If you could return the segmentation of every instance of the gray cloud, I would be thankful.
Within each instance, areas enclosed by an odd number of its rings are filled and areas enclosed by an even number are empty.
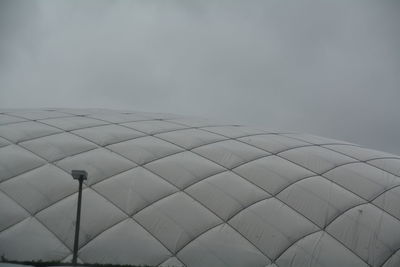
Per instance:
[[[266,128],[305,132],[349,141],[390,152],[400,154],[400,123],[397,115],[400,111],[400,32],[400,1],[156,1],[2,1],[0,7],[0,107],[102,107],[176,113],[231,120],[243,124],[258,125]]]

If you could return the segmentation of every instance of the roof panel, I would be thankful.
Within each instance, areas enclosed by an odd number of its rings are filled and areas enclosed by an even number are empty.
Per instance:
[[[107,125],[103,126],[93,127],[73,131],[73,133],[78,135],[95,143],[100,146],[104,146],[125,141],[139,137],[144,136],[146,134],[128,128],[117,125]]]
[[[327,232],[331,234],[359,256],[365,261],[372,266],[381,266],[387,258],[391,256],[394,251],[400,249],[400,236],[393,233],[400,233],[400,221],[391,216],[378,208],[370,204],[367,204],[353,208],[344,214],[340,216],[327,227]]]
[[[233,170],[235,172],[273,195],[277,193],[296,181],[297,181],[306,177],[314,176],[315,174],[299,166],[277,156],[268,156],[248,163],[238,167]]]
[[[205,178],[220,172],[224,171],[225,169],[218,165],[189,151],[184,152],[165,157],[161,159],[157,160],[145,165],[145,167],[162,177],[179,188],[182,189],[188,186]]]
[[[80,250],[79,256],[84,262],[105,264],[112,262],[113,264],[146,265],[154,265],[167,258],[170,257],[170,253],[153,237],[139,225],[131,219],[127,219],[105,231],[90,242]]]
[[[279,156],[289,160],[314,172],[318,174],[321,174],[334,168],[341,165],[352,162],[355,162],[356,160],[333,151],[317,146],[310,146],[306,147],[302,147],[293,149],[280,153]]]
[[[67,117],[51,119],[41,120],[41,122],[45,123],[52,126],[62,129],[66,131],[70,131],[78,129],[96,126],[108,124],[106,122],[90,118],[78,116],[74,116],[76,117]]]
[[[223,224],[225,225],[220,225],[208,231],[190,243],[177,254],[187,266],[199,267],[208,266],[225,266],[238,267],[242,266],[265,267],[271,261],[265,256],[253,245],[234,230],[229,225]]]
[[[233,168],[245,163],[270,154],[267,152],[234,140],[228,140],[210,144],[193,149],[192,151],[201,155],[229,169]]]
[[[305,146],[311,144],[294,139],[280,135],[274,134],[267,134],[263,135],[258,135],[243,137],[238,140],[267,151],[271,153],[278,153],[290,149],[297,147]]]
[[[123,220],[128,217],[115,206],[95,192],[89,188],[83,190],[80,230],[79,237],[79,246],[80,248],[101,233],[118,222]],[[73,248],[74,236],[74,223],[76,219],[77,193],[76,193],[39,212],[35,217],[41,222],[57,236],[64,243],[71,249]]]
[[[158,200],[177,191],[177,189],[159,177],[152,173],[141,167],[136,167],[134,169],[118,174],[111,178],[105,180],[93,186],[93,189],[112,202],[126,213],[131,215]]]
[[[62,131],[56,128],[49,126],[45,124],[33,121],[29,121],[27,122],[15,123],[11,125],[4,125],[0,126],[0,136],[14,143],[16,143],[36,138],[50,135],[62,132]]]
[[[361,260],[358,256],[353,253],[323,231],[307,236],[296,243],[283,253],[276,262],[280,266],[313,266],[318,267],[331,266],[368,267],[369,265]]]
[[[272,198],[259,202],[244,210],[230,220],[229,224],[244,236],[253,244],[267,255],[272,260],[273,260],[296,241],[302,237],[318,229],[316,226],[289,207],[275,198]]]
[[[36,154],[50,162],[52,162],[77,154],[94,149],[98,146],[95,144],[75,135],[65,132],[64,133],[56,134],[20,143],[20,147],[21,146]]]
[[[134,216],[135,221],[136,220],[154,236],[164,244],[170,251],[175,252],[179,251],[184,246],[203,232],[222,222],[219,218],[184,193],[176,193],[151,205]]]
[[[370,200],[382,193],[382,192],[400,184],[400,177],[395,176],[389,173],[363,163],[355,163],[342,166],[332,170],[323,175],[325,177],[339,184],[345,188],[357,194],[365,199]]]
[[[226,220],[241,210],[262,199],[270,197],[270,195],[266,192],[242,178],[232,172],[226,171],[227,172],[220,173],[203,180],[186,189],[186,192],[211,210],[224,220]]]
[[[78,169],[83,169],[87,171],[88,175],[86,183],[89,185],[96,183],[112,176],[123,172],[136,166],[136,164],[122,157],[117,154],[103,148],[99,148],[94,150],[67,158],[58,162],[57,161],[57,165],[69,173],[73,170]]]

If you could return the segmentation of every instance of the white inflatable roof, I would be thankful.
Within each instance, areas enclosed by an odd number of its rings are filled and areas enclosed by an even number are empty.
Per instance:
[[[69,174],[72,169],[84,169],[90,174],[84,187],[79,252],[81,262],[169,266],[363,266],[400,266],[400,157],[364,148],[353,144],[304,134],[278,133],[167,114],[156,114],[124,111],[63,109],[51,110],[3,110],[0,115],[0,255],[12,260],[70,260],[72,255],[78,184]]]

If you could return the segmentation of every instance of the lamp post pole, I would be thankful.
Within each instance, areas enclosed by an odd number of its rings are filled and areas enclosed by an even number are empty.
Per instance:
[[[82,170],[72,170],[71,174],[73,178],[79,181],[78,201],[77,205],[76,222],[75,229],[74,246],[73,253],[72,264],[75,265],[77,264],[77,260],[78,248],[79,240],[80,220],[81,210],[82,190],[82,185],[84,180],[87,180],[87,172]]]

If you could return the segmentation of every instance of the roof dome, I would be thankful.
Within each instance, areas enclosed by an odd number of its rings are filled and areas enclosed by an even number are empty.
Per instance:
[[[84,169],[90,174],[84,187],[79,250],[79,258],[82,262],[170,266],[400,266],[400,157],[368,149],[349,143],[303,134],[273,132],[175,115],[91,109],[21,110],[2,110],[0,117],[0,254],[8,259],[25,260],[71,260],[78,185],[69,174],[72,169]]]

